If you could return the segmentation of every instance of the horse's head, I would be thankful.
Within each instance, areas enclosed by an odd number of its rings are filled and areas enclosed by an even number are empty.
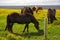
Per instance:
[[[34,11],[36,11],[36,7],[34,7],[30,8]]]
[[[42,10],[44,9],[40,6],[38,6],[36,12],[38,12],[38,10]]]

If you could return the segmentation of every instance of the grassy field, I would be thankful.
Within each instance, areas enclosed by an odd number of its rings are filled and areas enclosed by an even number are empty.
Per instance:
[[[9,33],[8,31],[4,31],[6,26],[6,19],[7,15],[13,13],[11,12],[16,12],[20,13],[22,11],[18,9],[6,9],[0,8],[0,40],[44,40],[44,36],[43,32],[38,33],[33,24],[31,23],[29,26],[29,34],[31,35],[26,34],[28,33],[26,32],[22,34],[22,32],[24,28],[25,25],[23,24],[19,24],[15,23],[13,27],[13,32],[15,33]],[[51,24],[47,24],[47,39],[50,40],[60,40],[60,10],[57,9],[56,12],[56,16],[57,20],[55,21],[53,21],[55,22]],[[40,10],[36,13],[37,12],[34,12],[34,16],[35,16],[39,23],[39,26],[41,30],[44,30],[44,17],[48,18],[47,17],[47,10]]]

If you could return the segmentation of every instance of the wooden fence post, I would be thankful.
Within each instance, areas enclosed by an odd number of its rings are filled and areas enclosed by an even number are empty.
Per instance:
[[[47,18],[44,18],[44,40],[47,40]]]

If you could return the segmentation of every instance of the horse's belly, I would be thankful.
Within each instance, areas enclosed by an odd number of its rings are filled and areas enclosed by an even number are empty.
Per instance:
[[[20,19],[15,21],[17,22],[15,23],[23,24],[30,23],[32,21],[29,19]]]
[[[14,23],[23,24],[30,23],[32,21],[22,20],[18,21],[20,20],[15,20],[10,22]]]

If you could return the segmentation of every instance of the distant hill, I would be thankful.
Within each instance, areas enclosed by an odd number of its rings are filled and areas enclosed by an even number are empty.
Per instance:
[[[42,8],[45,9],[52,8],[59,9],[60,9],[60,5],[41,5],[40,6],[44,7]],[[25,6],[0,6],[0,8],[8,8],[19,9],[23,8]],[[39,5],[29,5],[29,7],[36,6],[36,7],[39,6]]]

